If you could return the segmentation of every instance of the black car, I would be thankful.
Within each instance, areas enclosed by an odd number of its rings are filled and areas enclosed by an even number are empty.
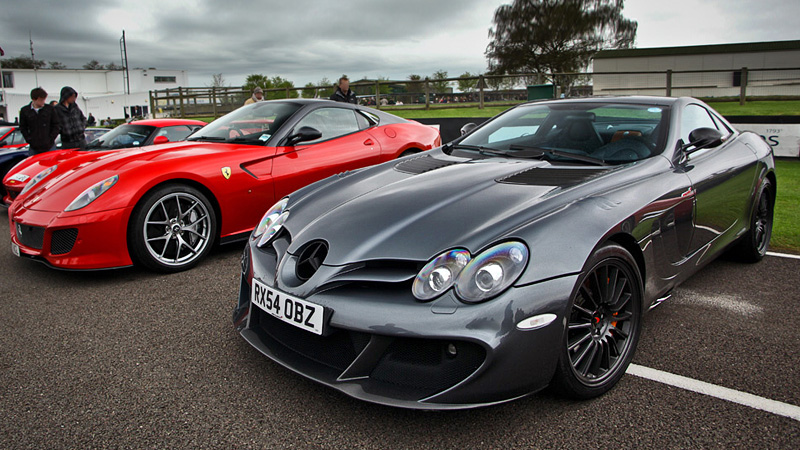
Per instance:
[[[773,154],[761,136],[737,130],[710,107],[693,98],[631,97],[534,102],[514,107],[440,149],[325,179],[295,192],[271,208],[249,240],[242,259],[241,286],[233,320],[243,337],[263,354],[298,373],[360,399],[395,406],[424,409],[466,408],[503,402],[538,391],[549,385],[567,397],[585,399],[604,394],[620,380],[634,355],[644,314],[669,296],[679,284],[726,250],[745,261],[758,262],[766,252],[771,232],[776,183]]]

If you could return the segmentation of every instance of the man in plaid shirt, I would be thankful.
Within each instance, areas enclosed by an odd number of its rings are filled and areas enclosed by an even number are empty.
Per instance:
[[[61,124],[61,133],[62,149],[66,149],[75,148],[84,149],[86,145],[84,133],[86,123],[86,119],[82,112],[76,103],[78,93],[72,87],[66,86],[61,89],[60,103],[54,107],[58,113]]]

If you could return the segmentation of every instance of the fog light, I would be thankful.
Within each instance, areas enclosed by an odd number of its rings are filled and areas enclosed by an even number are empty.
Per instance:
[[[448,356],[453,357],[457,356],[457,348],[455,344],[451,343],[449,343],[447,347],[447,352]]]

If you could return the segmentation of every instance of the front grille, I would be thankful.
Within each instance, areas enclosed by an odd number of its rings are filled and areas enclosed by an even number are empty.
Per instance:
[[[45,227],[40,227],[30,226],[18,223],[15,223],[16,232],[17,238],[23,246],[39,250],[41,250],[43,246]]]
[[[51,240],[51,254],[56,255],[62,255],[70,252],[75,244],[78,234],[78,228],[68,228],[54,231]]]
[[[310,360],[341,372],[345,370],[365,347],[370,339],[370,335],[365,333],[336,329],[328,336],[319,336],[279,320],[251,305],[251,328],[256,319],[260,329],[272,339],[286,348]]]
[[[10,199],[13,200],[18,196],[21,191],[11,190],[7,190],[7,192],[9,196]]]
[[[475,372],[485,360],[485,350],[477,344],[461,341],[449,341],[413,338],[399,338],[390,345],[370,375],[371,380],[387,383],[401,390],[410,398],[424,398],[450,388]]]

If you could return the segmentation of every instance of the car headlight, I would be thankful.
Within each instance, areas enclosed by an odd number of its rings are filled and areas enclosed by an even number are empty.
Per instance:
[[[451,250],[440,255],[425,265],[415,278],[412,290],[415,297],[421,300],[430,300],[439,296],[453,286],[458,275],[468,263],[470,259],[469,251],[464,250]]]
[[[84,191],[77,197],[72,202],[64,211],[72,211],[80,209],[88,205],[114,185],[118,181],[119,177],[117,174],[102,181],[97,183]]]
[[[266,244],[282,227],[289,214],[285,209],[288,203],[288,197],[285,197],[270,208],[264,215],[258,225],[253,232],[252,239],[256,239],[261,237],[257,245],[260,247]]]
[[[466,250],[452,250],[441,254],[424,266],[415,279],[412,288],[413,295],[420,300],[430,300],[438,296],[454,286],[456,294],[465,303],[476,303],[487,300],[502,293],[516,281],[526,267],[529,257],[529,251],[524,244],[514,241],[510,241],[493,246],[472,259]]]
[[[40,182],[51,173],[57,169],[57,164],[42,171],[36,175],[25,185],[20,194],[23,194],[31,189]]]

